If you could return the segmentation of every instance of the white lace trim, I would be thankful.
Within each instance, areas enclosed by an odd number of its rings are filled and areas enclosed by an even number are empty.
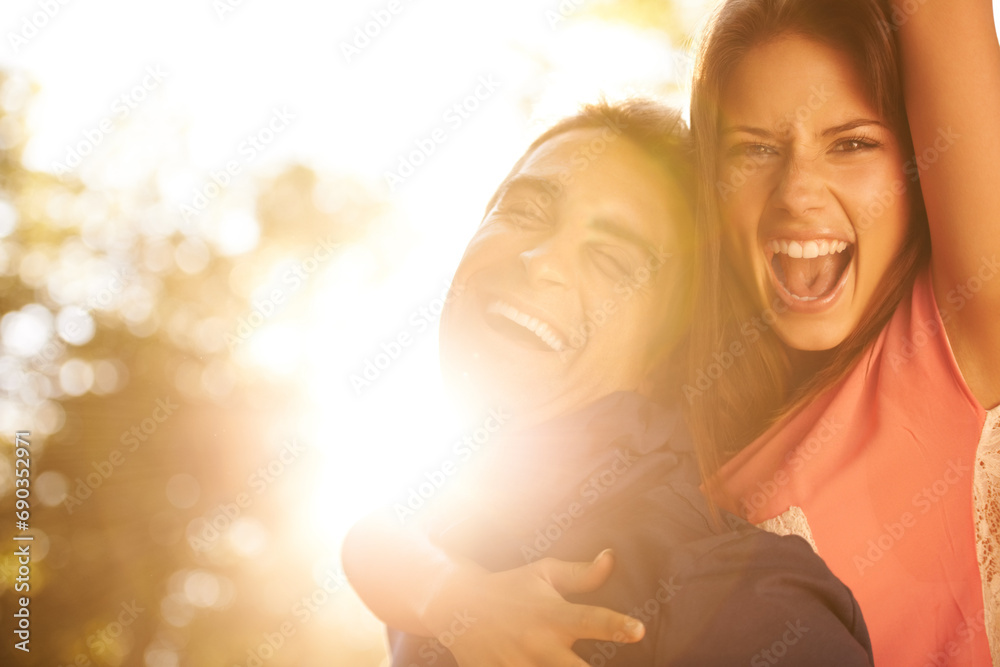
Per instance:
[[[814,540],[808,521],[802,508],[797,506],[791,506],[788,510],[773,518],[755,525],[759,528],[778,535],[796,535],[806,540],[812,548],[814,552],[819,553]]]
[[[973,500],[978,558],[983,588],[984,614],[986,633],[991,650],[993,667],[1000,667],[1000,405],[988,411],[977,452],[973,483]]]

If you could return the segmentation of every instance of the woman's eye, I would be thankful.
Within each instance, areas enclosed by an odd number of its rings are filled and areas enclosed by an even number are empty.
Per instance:
[[[833,151],[847,153],[852,153],[878,147],[879,143],[865,138],[851,138],[840,141],[835,147]]]

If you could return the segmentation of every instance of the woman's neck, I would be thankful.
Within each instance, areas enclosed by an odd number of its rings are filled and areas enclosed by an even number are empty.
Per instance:
[[[788,387],[790,393],[795,393],[797,389],[810,382],[817,373],[828,365],[835,353],[836,349],[817,351],[806,351],[786,347],[786,353],[790,368],[790,381]]]

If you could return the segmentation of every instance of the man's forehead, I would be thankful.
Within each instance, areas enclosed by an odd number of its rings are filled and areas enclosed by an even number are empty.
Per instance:
[[[599,231],[607,231],[616,227],[630,232],[625,240],[638,243],[646,249],[655,248],[661,256],[664,244],[670,245],[676,236],[675,219],[677,206],[666,199],[684,197],[665,168],[629,139],[621,141],[622,135],[616,135],[604,127],[574,128],[554,136],[535,148],[508,176],[498,189],[491,203],[490,208],[506,195],[521,193],[533,198],[542,197],[542,201],[565,201],[567,197],[582,197],[598,206],[587,226]]]
[[[523,162],[522,167],[529,165],[542,164],[552,161],[562,161],[578,152],[586,152],[587,158],[591,160],[598,158],[607,153],[609,147],[618,142],[621,135],[612,134],[604,127],[579,127],[561,132],[546,140],[532,151]]]

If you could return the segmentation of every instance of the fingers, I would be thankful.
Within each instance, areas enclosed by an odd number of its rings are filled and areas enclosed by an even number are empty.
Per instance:
[[[591,592],[603,585],[612,572],[614,565],[614,557],[611,549],[605,549],[591,562],[570,562],[547,558],[534,563],[539,575],[545,579],[562,595]]]
[[[595,606],[566,603],[557,611],[557,621],[565,633],[575,639],[590,639],[623,643],[633,643],[641,640],[645,632],[645,627],[639,620],[605,608]]]
[[[559,605],[561,615],[560,624],[567,635],[577,639],[591,639],[629,643],[638,641],[644,636],[645,628],[639,620],[606,608],[567,603]],[[549,582],[556,591],[562,595],[591,592],[604,584],[614,567],[614,556],[611,549],[605,549],[593,561],[588,563],[562,561],[551,558],[542,559],[534,564],[538,574]]]

